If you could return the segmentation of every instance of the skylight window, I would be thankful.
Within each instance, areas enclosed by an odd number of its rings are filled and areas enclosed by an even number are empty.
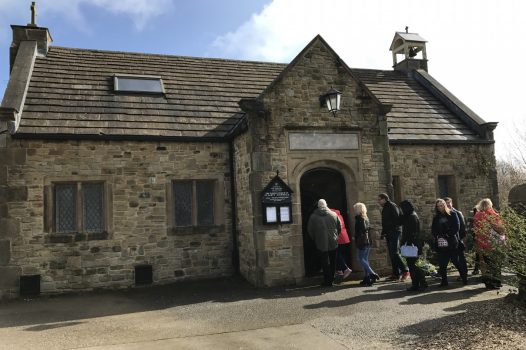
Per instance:
[[[164,88],[163,83],[161,77],[155,76],[114,75],[114,90],[118,92],[150,93],[159,94],[164,92]]]

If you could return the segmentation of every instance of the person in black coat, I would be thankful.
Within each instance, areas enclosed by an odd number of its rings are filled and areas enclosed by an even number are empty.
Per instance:
[[[455,213],[451,212],[443,199],[437,199],[435,205],[435,214],[432,222],[431,231],[435,241],[435,248],[438,254],[439,266],[439,273],[442,280],[440,286],[444,287],[448,285],[447,274],[447,268],[449,261],[453,260],[454,265],[458,265],[458,261],[455,261],[455,257],[458,256],[457,252],[459,239],[458,234],[460,225],[458,217]]]
[[[417,215],[411,202],[406,200],[400,203],[400,207],[402,211],[401,224],[402,222],[402,235],[401,242],[402,244],[413,245],[418,248],[418,255],[422,255],[422,250],[423,244],[420,232],[420,223],[418,215]],[[428,287],[425,279],[425,272],[419,267],[415,265],[419,257],[406,257],[407,262],[411,278],[412,285],[407,291],[423,291]]]
[[[400,245],[401,230],[400,217],[401,213],[395,203],[391,202],[388,195],[384,193],[379,194],[377,199],[378,203],[382,208],[381,212],[382,222],[382,228],[381,237],[386,239],[387,246],[392,268],[392,275],[387,279],[395,281],[398,280],[405,281],[410,275],[407,266],[401,258],[399,249]]]

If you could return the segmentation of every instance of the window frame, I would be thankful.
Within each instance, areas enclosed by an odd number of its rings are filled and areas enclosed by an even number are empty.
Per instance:
[[[166,188],[166,197],[167,235],[211,234],[223,233],[225,229],[225,224],[224,220],[225,214],[225,199],[225,183],[224,176],[213,176],[205,175],[184,178],[175,178],[167,179]],[[192,226],[176,226],[175,209],[175,198],[174,183],[179,182],[186,182],[192,182]],[[209,225],[199,225],[197,222],[197,201],[195,200],[197,195],[196,182],[200,181],[208,181],[212,182],[213,188],[213,224]]]
[[[173,217],[174,215],[173,222],[175,228],[196,227],[209,227],[215,225],[216,210],[215,205],[216,201],[215,197],[216,187],[215,180],[199,179],[195,179],[193,180],[172,180],[173,195],[172,199],[174,204]],[[176,218],[176,210],[177,196],[175,192],[175,184],[178,183],[191,183],[191,187],[192,191],[191,196],[192,201],[191,208],[191,225],[178,225]],[[212,184],[213,188],[212,199],[213,203],[212,210],[213,224],[199,224],[199,200],[197,190],[197,184],[200,182],[205,183],[207,182]]]
[[[437,174],[436,179],[436,188],[437,198],[441,198],[448,197],[452,198],[453,202],[457,207],[458,203],[458,199],[457,180],[455,175],[453,174]],[[442,196],[442,194],[440,190],[440,186],[441,178],[445,178],[446,182],[446,185],[448,193],[446,196]]]
[[[49,243],[69,243],[75,241],[97,240],[110,238],[113,232],[112,201],[112,189],[111,182],[105,177],[84,178],[80,177],[74,177],[70,178],[45,178],[44,183],[44,211],[43,220],[44,232],[47,233],[46,240]],[[69,185],[75,185],[75,230],[66,232],[57,232],[55,187],[58,185]],[[97,231],[87,230],[85,229],[83,184],[101,184],[102,188],[102,231]]]
[[[403,188],[402,184],[401,177],[400,175],[392,175],[392,184],[391,182],[393,189],[393,202],[397,203],[401,203],[403,201],[404,197]]]
[[[161,76],[145,75],[120,74],[119,74],[113,74],[113,89],[115,93],[126,94],[126,93],[137,94],[159,95],[163,95],[166,93],[163,80]],[[160,91],[155,91],[133,90],[123,90],[119,89],[119,79],[124,79],[147,80],[158,80],[160,84]]]

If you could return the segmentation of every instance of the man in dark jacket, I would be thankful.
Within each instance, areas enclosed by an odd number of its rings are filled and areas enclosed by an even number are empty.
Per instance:
[[[309,235],[315,243],[322,268],[324,276],[324,286],[332,286],[334,278],[335,268],[336,252],[338,245],[337,240],[341,230],[341,224],[336,214],[329,209],[325,200],[321,198],[318,202],[318,207],[309,218],[307,229]]]
[[[445,197],[444,200],[447,206],[451,211],[453,213],[457,215],[460,224],[458,240],[459,242],[457,250],[455,255],[451,259],[453,263],[459,272],[461,279],[465,285],[467,283],[467,275],[468,269],[464,251],[465,251],[465,244],[463,240],[466,236],[466,224],[464,216],[462,212],[453,207],[453,202],[451,197]]]
[[[401,227],[400,209],[394,203],[389,200],[389,196],[384,193],[378,194],[378,203],[382,208],[382,231],[381,236],[386,239],[389,254],[392,266],[392,275],[387,279],[392,280],[399,280],[404,281],[410,276],[409,271],[402,259],[399,252],[400,245]]]

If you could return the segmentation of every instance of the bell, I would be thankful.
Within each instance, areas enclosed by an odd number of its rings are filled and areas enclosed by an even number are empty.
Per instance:
[[[412,58],[416,56],[417,55],[417,51],[414,47],[410,47],[409,50],[409,57]]]

